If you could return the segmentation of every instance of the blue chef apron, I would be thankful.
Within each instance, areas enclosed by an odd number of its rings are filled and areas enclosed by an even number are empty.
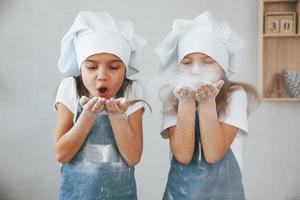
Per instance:
[[[107,114],[99,114],[85,142],[80,150],[70,162],[61,166],[61,182],[59,198],[61,200],[137,200],[136,185],[134,175],[134,167],[129,167],[122,158],[118,150],[109,119]],[[77,112],[76,120],[77,120],[82,111]]]
[[[195,120],[195,132],[196,136],[195,149],[192,160],[189,164],[183,164],[176,160],[175,156],[172,157],[171,166],[168,177],[166,188],[164,193],[163,200],[245,200],[240,169],[233,153],[230,148],[229,148],[222,159],[216,163],[211,164],[206,161],[201,148],[201,142],[198,113],[196,113]]]

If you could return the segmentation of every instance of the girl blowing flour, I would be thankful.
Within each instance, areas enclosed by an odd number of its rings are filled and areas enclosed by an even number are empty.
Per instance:
[[[144,105],[142,101],[132,101],[126,100],[136,98],[135,85],[128,77],[139,71],[140,58],[142,49],[145,44],[144,40],[135,35],[131,22],[127,21],[114,21],[109,13],[80,12],[76,18],[71,28],[62,40],[62,47],[58,67],[61,73],[65,76],[58,89],[55,106],[57,110],[57,122],[55,132],[55,151],[57,159],[61,164],[61,182],[59,199],[64,200],[103,200],[130,200],[137,199],[136,186],[134,174],[134,167],[140,160],[143,146],[142,125],[142,117],[144,110]]]
[[[246,135],[248,130],[247,112],[247,96],[257,97],[256,92],[250,85],[230,81],[226,78],[236,71],[236,52],[243,46],[243,42],[233,30],[225,23],[217,23],[208,11],[191,20],[174,20],[172,32],[158,45],[156,50],[164,69],[174,68],[177,73],[173,82],[173,88],[164,103],[164,112],[161,135],[170,140],[170,148],[173,155],[167,183],[163,198],[165,200],[245,200],[240,169],[241,163],[241,136]]]

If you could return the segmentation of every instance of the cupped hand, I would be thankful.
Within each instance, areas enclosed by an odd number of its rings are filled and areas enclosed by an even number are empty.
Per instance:
[[[195,96],[196,101],[201,102],[199,101],[214,100],[219,93],[224,84],[224,82],[223,80],[219,80],[219,81],[213,84],[204,84],[199,86],[196,91]]]
[[[191,87],[183,86],[185,87],[175,88],[173,91],[174,95],[178,98],[179,101],[194,101],[195,95],[195,89],[194,91]]]
[[[108,100],[106,100],[105,105],[105,111],[109,114],[123,114],[127,111],[128,107],[128,102],[125,98],[121,98],[117,99],[112,98]]]
[[[101,112],[104,111],[105,105],[105,99],[100,97],[97,97],[89,98],[85,96],[82,96],[79,102],[85,112],[90,113],[88,114],[96,115]]]

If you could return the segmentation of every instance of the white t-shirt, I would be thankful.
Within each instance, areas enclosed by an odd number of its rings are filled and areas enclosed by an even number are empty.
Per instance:
[[[233,152],[235,157],[237,160],[241,170],[243,162],[242,157],[242,138],[248,135],[248,123],[247,104],[248,106],[247,96],[246,92],[244,90],[240,89],[232,93],[229,104],[227,117],[221,116],[219,117],[219,121],[233,126],[239,128],[239,130],[237,134],[230,147]],[[161,136],[164,138],[168,138],[167,131],[167,129],[171,127],[176,125],[177,120],[176,115],[170,116],[168,116],[164,115],[163,117],[161,129]]]
[[[65,77],[61,82],[57,90],[56,99],[55,98],[54,108],[56,111],[56,107],[57,103],[63,103],[74,115],[75,116],[77,112],[78,106],[79,98],[76,87],[76,81],[74,77]],[[128,95],[128,91],[126,97],[131,100],[134,99],[143,99],[143,95],[142,88],[137,82],[133,82],[131,91]],[[125,116],[129,117],[128,116],[136,111],[141,108],[147,109],[144,102],[140,101],[136,103],[128,107],[127,111],[125,112]]]

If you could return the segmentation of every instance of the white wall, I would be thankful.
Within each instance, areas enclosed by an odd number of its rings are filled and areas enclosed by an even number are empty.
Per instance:
[[[145,51],[143,72],[138,76],[148,85],[146,96],[153,109],[153,113],[146,113],[144,120],[144,151],[141,163],[137,166],[136,174],[140,200],[152,200],[161,199],[165,184],[169,167],[168,160],[168,142],[161,139],[159,135],[160,121],[160,105],[155,88],[157,79],[150,79],[155,76],[159,63],[154,51],[156,44],[171,30],[171,23],[174,18],[193,18],[202,11],[209,10],[218,18],[223,17],[239,32],[246,42],[246,48],[242,51],[243,64],[234,78],[258,86],[258,61],[257,56],[258,36],[258,2],[254,0],[196,0],[178,1],[114,0],[105,1],[87,0],[53,0],[49,1],[35,0],[0,0],[0,101],[1,105],[0,160],[0,200],[36,200],[40,199],[51,200],[56,199],[59,185],[59,164],[54,160],[53,147],[53,132],[55,124],[55,114],[52,108],[55,93],[55,89],[61,78],[56,66],[60,51],[60,40],[68,29],[79,10],[108,11],[117,19],[129,19],[134,22],[137,33],[146,37],[149,41]],[[299,102],[278,102],[276,103],[263,103],[257,111],[253,113],[250,119],[250,130],[249,137],[245,140],[244,159],[244,180],[247,199],[254,200],[300,199],[300,157],[298,153],[300,149],[300,131]]]

